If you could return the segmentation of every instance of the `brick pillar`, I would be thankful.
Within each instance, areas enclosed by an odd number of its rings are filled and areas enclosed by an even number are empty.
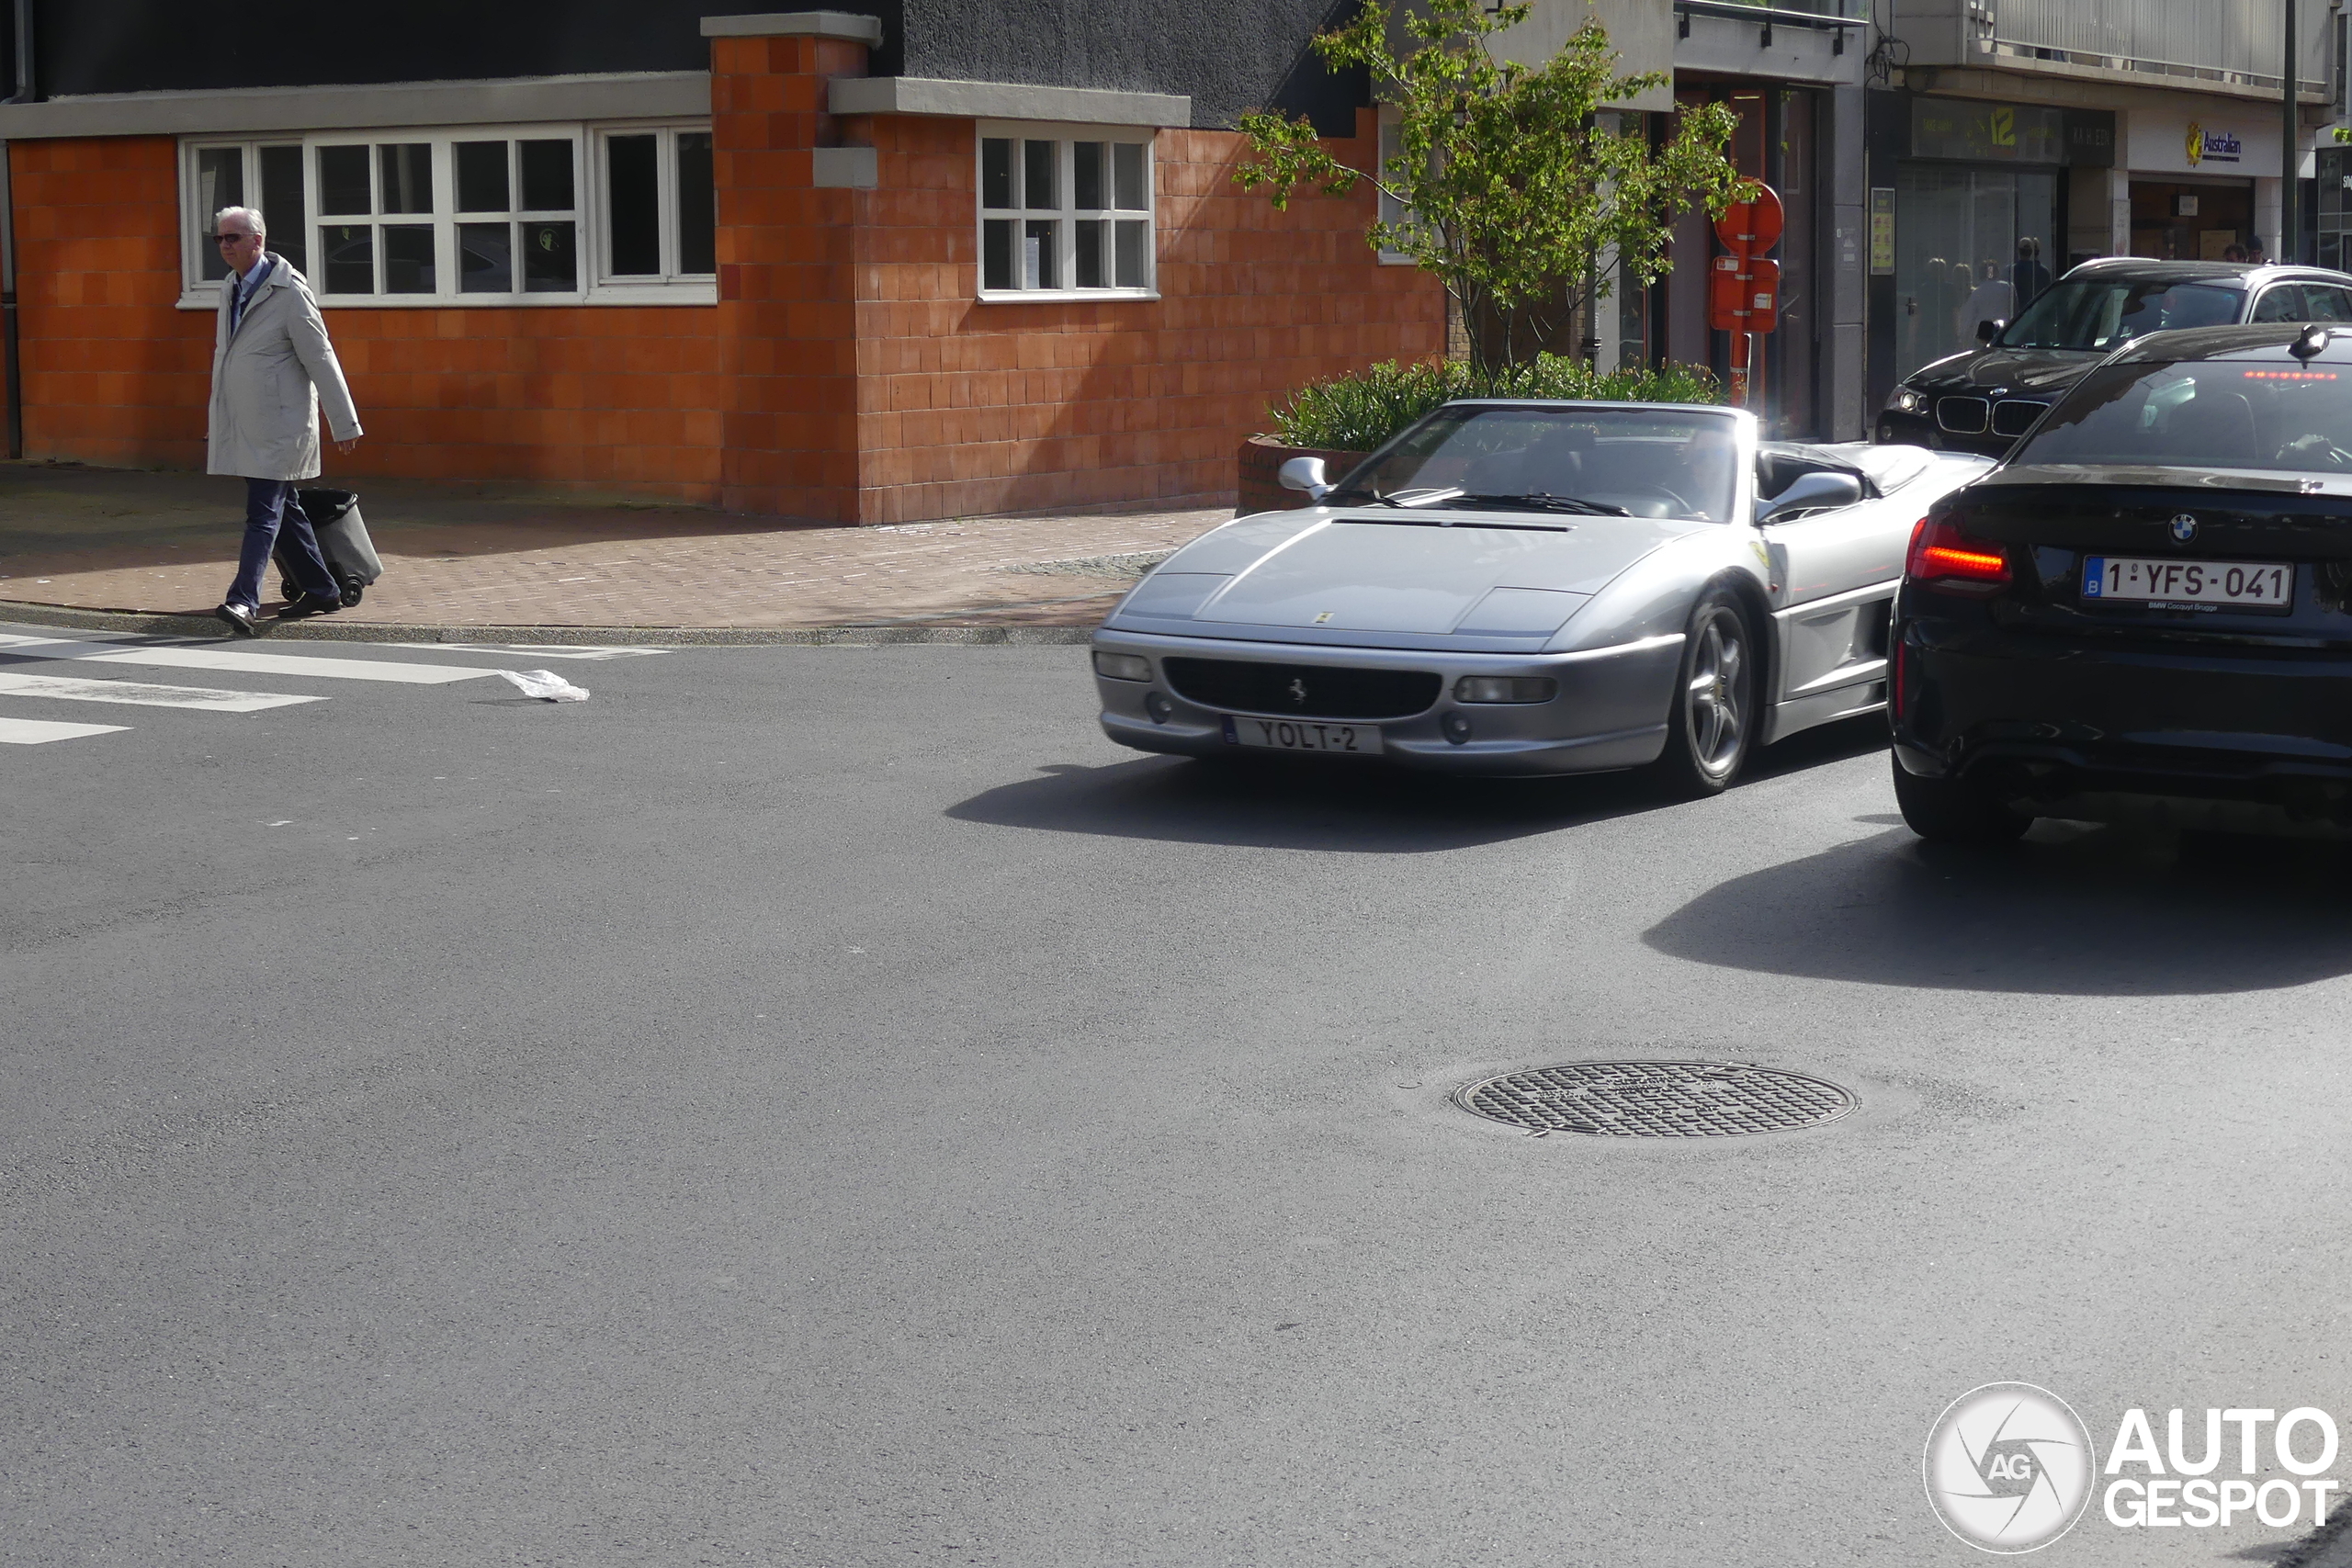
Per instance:
[[[712,38],[712,85],[721,371],[728,384],[721,471],[722,504],[729,509],[786,513],[843,525],[856,522],[859,485],[854,248],[860,190],[815,183],[815,150],[835,142],[835,119],[827,110],[829,83],[835,76],[865,74],[868,44],[840,36],[716,36]],[[786,27],[829,15],[809,12],[774,20]]]

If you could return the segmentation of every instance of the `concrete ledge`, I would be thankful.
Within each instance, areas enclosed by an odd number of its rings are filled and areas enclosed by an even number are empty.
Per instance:
[[[813,646],[844,644],[1075,645],[1090,641],[1094,627],[1007,625],[956,626],[878,624],[787,628],[528,626],[449,627],[441,626],[314,619],[265,631],[259,639],[237,638],[214,617],[119,613],[0,601],[0,623],[212,639],[246,646],[253,641],[322,641],[353,642],[433,641],[453,646],[525,642],[563,646]]]
[[[906,77],[835,78],[830,88],[830,109],[834,115],[896,114],[1136,126],[1183,128],[1191,124],[1190,96],[1095,89]]]
[[[883,28],[878,17],[829,11],[811,11],[704,17],[699,24],[702,37],[748,37],[813,36],[860,41],[877,48],[883,40]]]
[[[34,104],[0,105],[0,139],[45,139],[171,134],[217,135],[550,121],[706,117],[712,111],[708,72],[668,72],[487,80],[68,96]]]
[[[819,187],[876,188],[878,183],[878,160],[876,148],[867,146],[842,146],[813,149],[813,185]]]

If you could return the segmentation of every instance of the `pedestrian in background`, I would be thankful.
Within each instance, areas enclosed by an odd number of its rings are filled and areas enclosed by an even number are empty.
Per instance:
[[[282,525],[290,534],[290,570],[302,594],[279,612],[279,619],[295,618],[341,608],[341,593],[295,492],[296,482],[321,474],[319,406],[322,396],[338,452],[350,453],[362,434],[350,393],[311,288],[290,263],[266,250],[264,215],[247,207],[230,207],[216,216],[214,241],[230,270],[220,291],[209,416],[209,473],[243,477],[246,482],[246,525],[237,576],[216,615],[242,637],[256,635],[262,581]]]
[[[2051,280],[2050,269],[2041,261],[2041,243],[2036,236],[2024,236],[2018,239],[2012,275],[2015,313],[2020,313],[2049,287]]]

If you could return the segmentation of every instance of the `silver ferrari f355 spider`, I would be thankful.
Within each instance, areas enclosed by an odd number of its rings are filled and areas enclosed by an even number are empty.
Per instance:
[[[1293,458],[1282,478],[1314,504],[1238,518],[1177,551],[1129,592],[1092,638],[1103,729],[1126,747],[1201,756],[1326,753],[1468,773],[1525,775],[1652,767],[1675,793],[1709,795],[1733,781],[1754,746],[1884,705],[1889,615],[1913,526],[1937,499],[1991,468],[1991,460],[1899,446],[1762,443],[1752,413],[1716,406],[1477,400],[1445,404],[1328,487],[1319,458]]]

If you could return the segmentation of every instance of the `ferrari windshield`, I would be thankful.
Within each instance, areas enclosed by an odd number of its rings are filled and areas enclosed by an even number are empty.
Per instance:
[[[2093,373],[2059,404],[2011,459],[2013,464],[2139,465],[2219,468],[2273,468],[2333,474],[2352,471],[2352,369],[2266,359],[2109,365]]]
[[[1736,421],[1699,410],[1563,404],[1555,406],[1447,406],[1431,413],[1385,451],[1354,470],[1327,502],[1333,504],[1496,509],[1729,521],[1736,502],[1739,453]]]
[[[2083,280],[2059,282],[2038,297],[1996,340],[2001,346],[2079,350],[2103,352],[2155,331],[2235,323],[2245,296],[2231,288],[2154,279]]]

